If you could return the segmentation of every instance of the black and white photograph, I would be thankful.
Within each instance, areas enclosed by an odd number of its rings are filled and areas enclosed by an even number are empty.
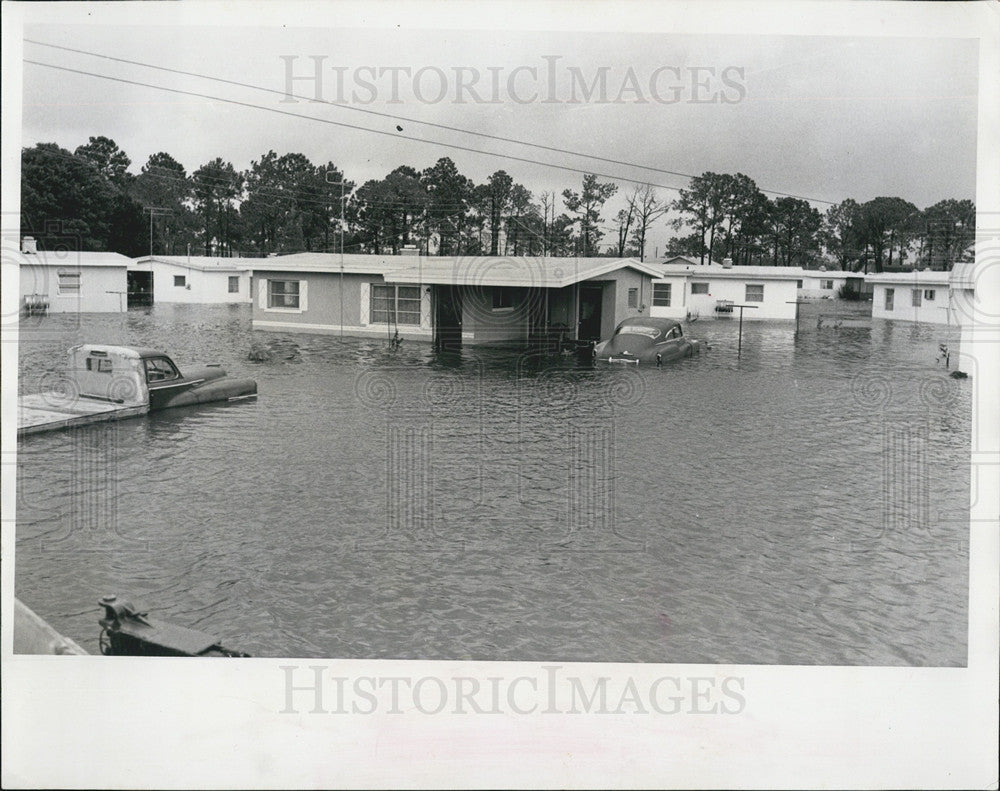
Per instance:
[[[595,3],[3,3],[3,786],[12,788],[647,787],[997,788],[1000,258],[1000,9],[996,3],[837,2]]]

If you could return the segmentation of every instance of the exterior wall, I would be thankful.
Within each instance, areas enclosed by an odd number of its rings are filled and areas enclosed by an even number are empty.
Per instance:
[[[492,308],[494,287],[484,287],[477,289],[461,289],[462,297],[462,333],[463,341],[471,344],[496,344],[522,342],[527,341],[530,323],[530,306],[538,303],[538,293],[526,288],[518,292],[523,298],[515,299],[513,307],[506,308]]]
[[[649,275],[626,268],[582,282],[599,282],[604,284],[602,307],[601,338],[606,339],[611,337],[617,325],[624,319],[635,316],[648,315],[652,300],[652,279]],[[638,289],[638,306],[633,308],[628,305],[629,289]]]
[[[155,261],[151,264],[142,264],[132,267],[133,271],[153,271],[154,304],[158,302],[169,303],[213,304],[247,303],[251,301],[250,284],[250,272],[245,270],[229,271],[206,271],[171,263]],[[228,293],[229,279],[232,275],[239,278],[239,293]],[[185,286],[174,286],[174,276],[185,276]]]
[[[803,272],[799,279],[803,282],[803,287],[798,289],[798,296],[806,299],[829,298],[838,298],[839,290],[847,283],[847,275],[841,272],[834,273],[818,271]],[[832,289],[824,289],[822,285],[824,281],[833,281]]]
[[[283,272],[279,270],[259,270],[254,272],[252,324],[254,329],[329,334],[339,334],[343,329],[344,335],[382,337],[395,331],[398,326],[372,322],[370,318],[371,286],[384,284],[381,275],[363,274],[317,273]],[[269,280],[294,280],[299,282],[300,308],[267,308],[267,285]],[[397,329],[403,338],[431,338],[431,304],[430,295],[424,286],[421,296],[421,326],[399,324]],[[341,282],[343,282],[343,327],[341,321]]]
[[[915,283],[902,281],[890,283],[874,283],[872,310],[872,318],[878,318],[939,324],[954,324],[961,323],[961,318],[951,305],[951,296],[949,286],[944,283]],[[886,289],[894,289],[893,310],[886,310]],[[915,289],[921,292],[921,306],[912,305],[912,293]],[[928,300],[924,298],[924,291],[934,291],[934,300]]]
[[[729,318],[738,316],[738,310],[724,314],[717,313],[715,309],[719,300],[727,300],[737,304],[754,304],[757,308],[744,310],[743,320],[795,320],[798,279],[756,279],[751,276],[746,277],[720,276],[716,273],[701,275],[696,271],[684,276],[669,276],[654,280],[653,283],[671,283],[671,305],[651,307],[650,316],[680,319],[693,317],[706,318]],[[747,284],[763,285],[764,297],[763,302],[747,302],[746,297]],[[692,286],[697,283],[708,283],[708,294],[692,294]]]
[[[687,318],[691,296],[689,292],[687,275],[676,275],[652,280],[650,286],[650,316],[682,320]],[[653,305],[653,287],[657,284],[667,284],[671,285],[670,305]]]
[[[127,308],[127,283],[126,266],[90,266],[56,265],[31,262],[20,266],[19,286],[20,304],[24,304],[24,297],[35,295],[47,297],[49,313],[100,312],[125,312]],[[79,291],[60,293],[59,272],[79,274]]]

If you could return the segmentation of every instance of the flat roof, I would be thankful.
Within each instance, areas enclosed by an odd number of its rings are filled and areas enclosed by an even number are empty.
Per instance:
[[[264,258],[229,257],[193,256],[175,256],[155,255],[141,257],[133,260],[135,264],[148,264],[154,262],[166,264],[203,271],[248,271],[252,269],[254,262],[269,260]]]
[[[397,266],[384,274],[386,282],[473,286],[497,286],[559,288],[599,277],[624,268],[630,268],[652,277],[658,277],[658,268],[631,258],[602,258],[480,256],[468,257],[396,257]]]
[[[931,284],[937,284],[944,285],[948,284],[951,273],[946,271],[920,270],[922,271],[870,273],[864,277],[867,282],[893,284],[914,284],[918,285]]]
[[[306,252],[255,259],[251,270],[329,273],[339,273],[343,262],[343,272],[351,274],[382,274],[390,269],[398,268],[406,262],[414,260],[415,256],[352,254]]]
[[[725,267],[715,264],[707,265],[662,264],[658,265],[663,277],[690,277],[694,279],[720,278],[729,279],[776,280],[797,280],[802,278],[804,270],[799,267],[742,266]]]
[[[126,267],[132,263],[132,259],[119,253],[65,250],[47,251],[40,250],[36,253],[21,253],[19,262],[21,266],[95,267]]]
[[[656,267],[630,258],[597,258],[498,256],[471,256],[467,257],[345,254],[342,259],[339,253],[301,253],[256,260],[253,271],[338,273],[382,275],[386,282],[474,286],[562,287],[604,275],[623,268],[631,268],[654,278],[660,273]]]

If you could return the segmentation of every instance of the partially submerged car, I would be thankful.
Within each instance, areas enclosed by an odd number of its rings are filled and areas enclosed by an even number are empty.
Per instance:
[[[598,344],[594,350],[595,359],[615,363],[651,363],[656,365],[700,353],[702,344],[685,336],[680,322],[672,319],[639,316],[623,320],[617,327],[611,338]]]
[[[203,403],[251,398],[257,395],[256,381],[249,379],[230,379],[218,364],[189,368],[183,374],[168,356],[158,350],[93,344],[83,344],[68,351],[68,369],[57,390],[20,396],[18,402],[18,436],[134,416],[157,410]]]

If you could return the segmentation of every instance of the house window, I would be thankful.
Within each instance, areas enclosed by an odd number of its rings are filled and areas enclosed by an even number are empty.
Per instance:
[[[239,276],[228,276],[228,293],[239,293]]]
[[[934,301],[935,297],[935,289],[923,290],[923,299],[926,301]]]
[[[893,311],[894,303],[894,288],[885,288],[885,311]]]
[[[797,280],[797,288],[799,289],[803,288],[803,280]]]
[[[268,287],[267,304],[269,308],[300,309],[300,282],[296,280],[289,281],[281,280],[267,280]]]
[[[62,272],[58,272],[58,290],[59,294],[80,294],[80,273]]]
[[[654,306],[667,307],[671,305],[671,283],[653,283],[652,304]]]
[[[419,326],[421,301],[420,286],[371,285],[371,300],[370,323],[402,324]]]
[[[186,275],[174,275],[174,287],[186,287]]]
[[[833,290],[833,280],[826,279],[821,281],[821,289],[826,290]]]
[[[638,288],[628,288],[627,304],[629,308],[638,308]]]
[[[691,295],[700,294],[709,294],[709,285],[707,282],[703,283],[697,283],[693,282],[691,285]]]
[[[913,289],[911,292],[912,307],[920,307],[922,303],[922,295],[920,289]]]
[[[745,290],[745,300],[748,302],[764,302],[764,284],[747,284]]]
[[[513,309],[515,302],[515,291],[513,287],[496,286],[492,289],[491,300],[491,305],[493,310],[506,310]]]

